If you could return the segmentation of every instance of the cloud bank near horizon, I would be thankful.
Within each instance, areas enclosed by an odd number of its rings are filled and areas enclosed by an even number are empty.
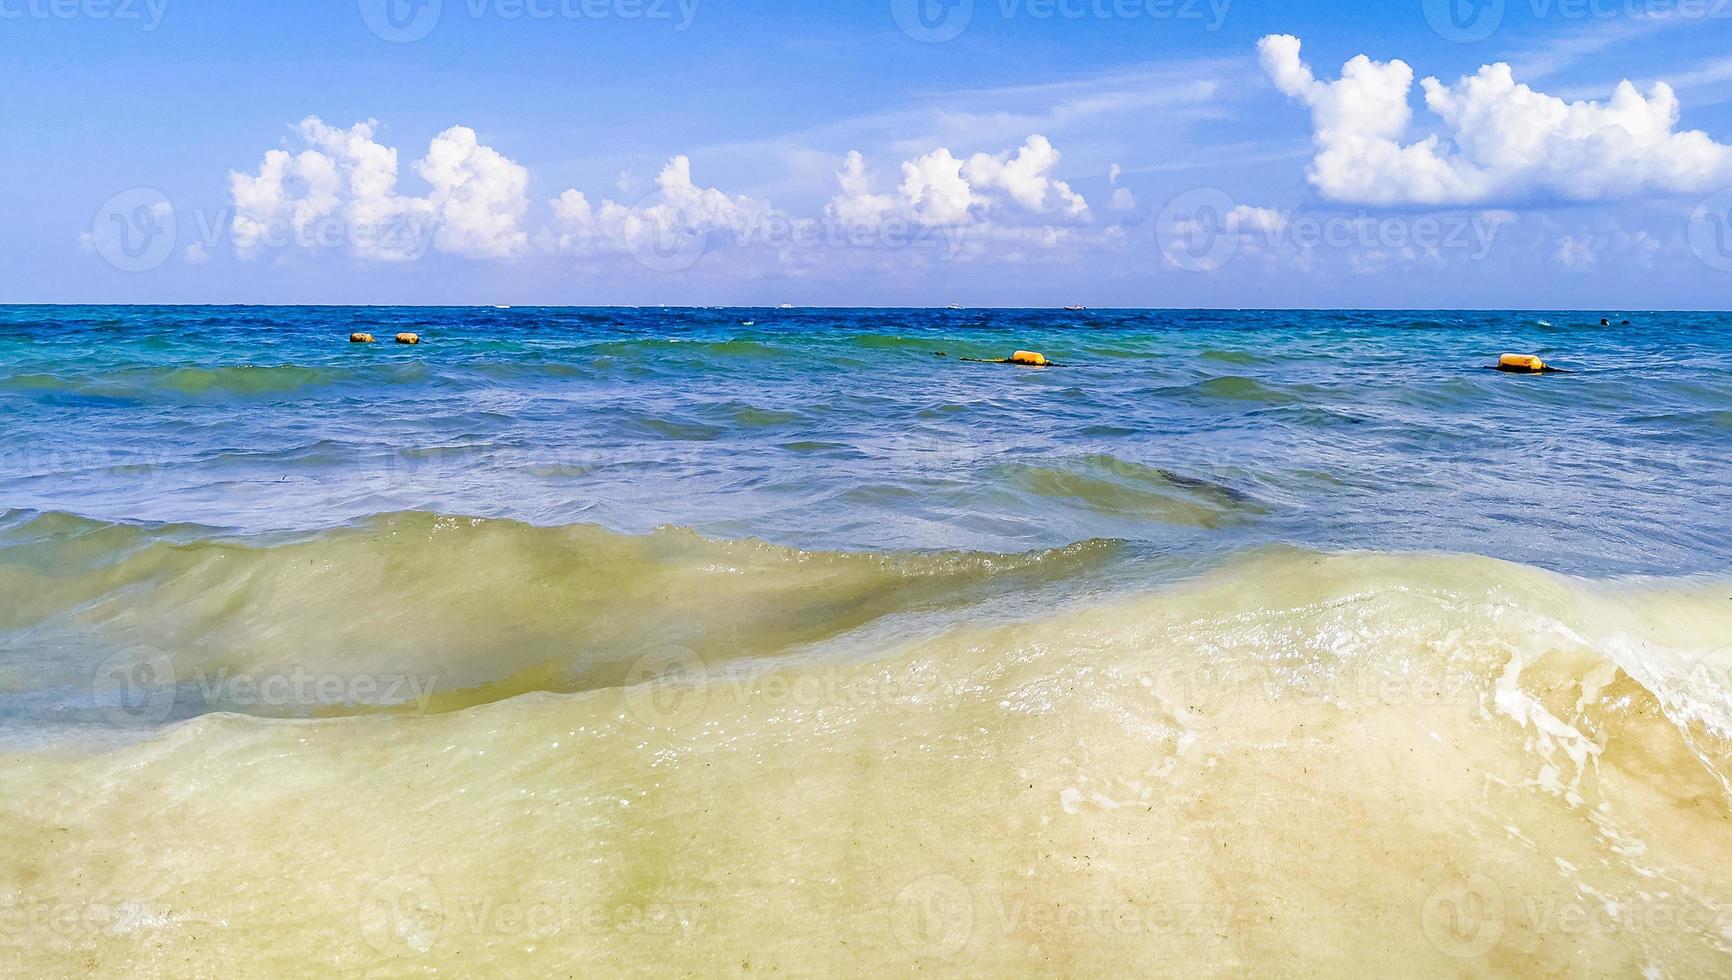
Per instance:
[[[419,190],[400,189],[399,149],[380,142],[375,120],[340,128],[310,116],[292,128],[288,146],[266,152],[256,171],[230,173],[232,251],[243,260],[322,252],[370,262],[408,262],[432,253],[489,263],[561,258],[577,269],[599,270],[625,256],[655,271],[685,271],[703,254],[730,253],[730,274],[803,276],[820,270],[932,268],[932,260],[1079,263],[1109,252],[1157,266],[1168,244],[1160,231],[1230,236],[1253,243],[1235,253],[1304,267],[1319,261],[1318,249],[1290,246],[1285,232],[1303,212],[1265,200],[1228,200],[1209,215],[1176,215],[1141,205],[1120,163],[1106,164],[1085,198],[1055,141],[1037,132],[1006,148],[918,144],[834,156],[806,150],[832,181],[824,197],[797,208],[702,180],[691,154],[668,157],[647,197],[623,177],[613,199],[570,187],[549,198],[531,199],[532,172],[460,124],[437,134],[409,170]],[[1624,81],[1607,101],[1567,101],[1518,82],[1509,64],[1489,64],[1449,85],[1430,77],[1420,80],[1433,131],[1418,126],[1411,100],[1416,74],[1405,61],[1356,56],[1332,79],[1320,78],[1304,59],[1299,37],[1275,33],[1257,42],[1257,58],[1273,88],[1309,109],[1313,147],[1303,180],[1327,206],[1364,209],[1351,222],[1364,225],[1378,215],[1474,210],[1512,228],[1518,215],[1567,202],[1629,202],[1732,186],[1732,148],[1699,131],[1678,129],[1681,107],[1674,89],[1657,82],[1645,95]],[[1585,269],[1596,251],[1627,234],[1617,226],[1562,230],[1542,221],[1564,269]],[[1374,258],[1436,261],[1435,250],[1382,247]],[[185,253],[188,264],[206,264],[212,250],[202,245]],[[1088,142],[1088,133],[1072,128],[1066,140]]]
[[[546,218],[535,232],[528,231],[529,170],[479,140],[474,130],[456,125],[436,136],[413,170],[430,188],[420,195],[399,192],[399,150],[376,141],[377,121],[364,121],[343,130],[310,116],[293,128],[295,147],[267,151],[257,173],[230,173],[234,252],[245,261],[273,252],[333,250],[364,261],[411,261],[433,251],[471,259],[512,260],[536,253],[597,257],[677,252],[690,242],[781,248],[790,240],[849,240],[890,244],[932,228],[968,232],[977,255],[983,243],[996,240],[1053,246],[1094,222],[1089,202],[1054,173],[1063,156],[1047,137],[1034,133],[1017,149],[961,156],[941,146],[898,165],[901,180],[883,191],[862,152],[850,150],[835,173],[835,189],[820,215],[792,215],[766,200],[698,184],[690,156],[677,155],[664,164],[651,194],[631,204],[607,198],[594,205],[583,191],[571,187],[548,201]],[[1122,187],[1114,197],[1114,210],[1134,208],[1134,199]]]

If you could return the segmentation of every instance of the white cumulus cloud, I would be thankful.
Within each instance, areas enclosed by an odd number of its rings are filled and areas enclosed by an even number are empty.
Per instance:
[[[1120,164],[1114,163],[1109,168],[1109,184],[1114,190],[1108,206],[1111,211],[1126,212],[1137,210],[1137,201],[1135,195],[1129,188],[1123,187],[1119,183],[1123,173],[1123,169]]]
[[[1227,231],[1234,234],[1248,235],[1256,234],[1272,240],[1277,238],[1285,232],[1288,224],[1288,215],[1276,209],[1249,206],[1241,204],[1234,207],[1225,217],[1224,225]]]
[[[295,127],[302,148],[267,151],[257,174],[231,172],[230,188],[235,214],[230,225],[237,251],[247,259],[271,248],[341,248],[365,259],[400,261],[418,258],[429,249],[475,258],[508,258],[522,253],[529,241],[519,225],[527,210],[528,170],[478,140],[474,130],[456,125],[435,137],[415,170],[431,189],[421,196],[398,193],[398,150],[375,141],[376,122],[368,121],[342,130],[310,116]]]
[[[1601,257],[1607,252],[1614,254],[1620,264],[1635,268],[1651,268],[1663,247],[1660,241],[1644,230],[1632,232],[1617,228],[1600,235],[1584,229],[1572,234],[1566,234],[1558,240],[1555,258],[1560,265],[1572,272],[1583,272],[1599,266]]]
[[[432,141],[427,156],[417,164],[417,172],[433,189],[426,199],[434,215],[434,247],[440,251],[475,257],[502,258],[520,253],[527,245],[527,235],[518,227],[527,210],[528,171],[492,148],[479,143],[474,130],[459,126],[446,130]]]
[[[720,234],[739,240],[750,236],[774,211],[767,202],[740,195],[732,196],[716,188],[695,185],[690,158],[681,154],[668,162],[657,178],[657,191],[634,206],[605,199],[599,207],[592,206],[584,194],[572,188],[550,202],[554,218],[552,231],[544,243],[563,251],[591,254],[625,251],[640,247],[665,248],[681,240]]]
[[[657,270],[685,272],[701,260],[732,273],[801,276],[833,271],[907,269],[944,261],[1035,261],[1107,245],[1105,233],[1092,235],[1089,203],[1054,173],[1061,157],[1048,139],[1035,135],[1013,150],[959,156],[942,146],[899,163],[900,178],[875,173],[863,152],[851,151],[837,164],[829,158],[835,189],[820,211],[789,212],[756,197],[732,194],[694,179],[692,160],[674,156],[657,176],[655,193],[631,205],[607,199],[597,203],[575,188],[548,202],[552,219],[534,241],[542,250],[590,259],[626,254]]]
[[[1426,105],[1444,131],[1407,143],[1414,116],[1409,101],[1414,71],[1403,61],[1376,62],[1363,54],[1346,63],[1338,80],[1320,81],[1302,59],[1299,38],[1272,34],[1258,42],[1262,66],[1280,91],[1311,109],[1317,152],[1307,176],[1327,200],[1368,205],[1463,205],[1545,199],[1596,201],[1659,193],[1699,192],[1732,178],[1732,147],[1719,144],[1702,132],[1677,130],[1681,106],[1672,88],[1659,82],[1644,96],[1628,81],[1621,83],[1608,102],[1567,102],[1517,82],[1508,64],[1489,65],[1449,86],[1431,77],[1421,81]]]
[[[1018,149],[997,154],[976,153],[964,159],[941,147],[901,164],[902,181],[892,193],[877,193],[861,153],[851,152],[838,174],[839,192],[829,203],[829,215],[836,221],[870,223],[890,218],[932,224],[1002,224],[1022,227],[1032,223],[1081,222],[1089,217],[1089,204],[1067,184],[1051,175],[1062,156],[1045,136],[1033,135]]]

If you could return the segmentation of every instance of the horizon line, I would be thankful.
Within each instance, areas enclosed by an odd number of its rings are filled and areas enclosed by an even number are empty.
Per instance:
[[[896,306],[796,305],[783,306],[692,304],[476,304],[204,303],[0,302],[0,309],[44,308],[251,309],[371,309],[485,310],[504,312],[516,310],[655,310],[688,311],[745,310],[783,312],[819,311],[994,312],[1216,313],[1292,313],[1315,312],[1412,313],[1536,313],[1605,315],[1615,308],[1481,307],[1426,308],[1422,307],[1123,307],[1113,306],[1072,308],[1049,306]],[[1732,315],[1732,309],[1617,308],[1619,314],[1677,314]]]

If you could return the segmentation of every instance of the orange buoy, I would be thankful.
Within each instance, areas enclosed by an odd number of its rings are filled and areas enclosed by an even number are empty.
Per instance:
[[[1024,351],[1018,351],[1008,358],[998,359],[960,358],[960,360],[971,363],[978,363],[1038,367],[1060,367],[1064,366],[1047,358],[1044,354],[1038,352]]]
[[[350,335],[350,343],[363,344],[370,344],[375,342],[374,334],[362,332],[357,332]]]
[[[1501,357],[1497,366],[1497,370],[1508,373],[1542,374],[1554,371],[1542,359],[1534,355],[1506,354]]]
[[[395,339],[398,344],[413,345],[419,344],[421,340],[420,336],[415,333],[406,332],[397,334]]]

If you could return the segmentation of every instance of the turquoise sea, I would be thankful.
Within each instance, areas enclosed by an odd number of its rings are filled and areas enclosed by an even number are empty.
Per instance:
[[[1732,959],[1732,318],[1717,313],[5,307],[0,319],[0,974],[291,975],[1076,975],[1726,976]],[[1524,377],[1491,370],[1502,353],[1537,354],[1566,373]],[[1042,351],[1056,368],[979,363]]]
[[[807,548],[1028,550],[1108,537],[1160,553],[1206,553],[1280,542],[1310,547],[1468,552],[1588,574],[1679,573],[1724,569],[1732,547],[1732,321],[1722,314],[1611,314],[1551,313],[1181,312],[23,307],[0,310],[0,409],[8,419],[0,504],[21,515],[61,511],[105,521],[195,523],[243,532],[329,528],[382,512],[425,511],[644,532],[664,523]],[[1518,378],[1486,370],[1502,352],[1537,353],[1575,374]],[[962,363],[1037,349],[1068,366],[1041,371]],[[380,345],[347,344],[353,330],[376,333]],[[420,332],[422,346],[392,345],[398,331]]]

